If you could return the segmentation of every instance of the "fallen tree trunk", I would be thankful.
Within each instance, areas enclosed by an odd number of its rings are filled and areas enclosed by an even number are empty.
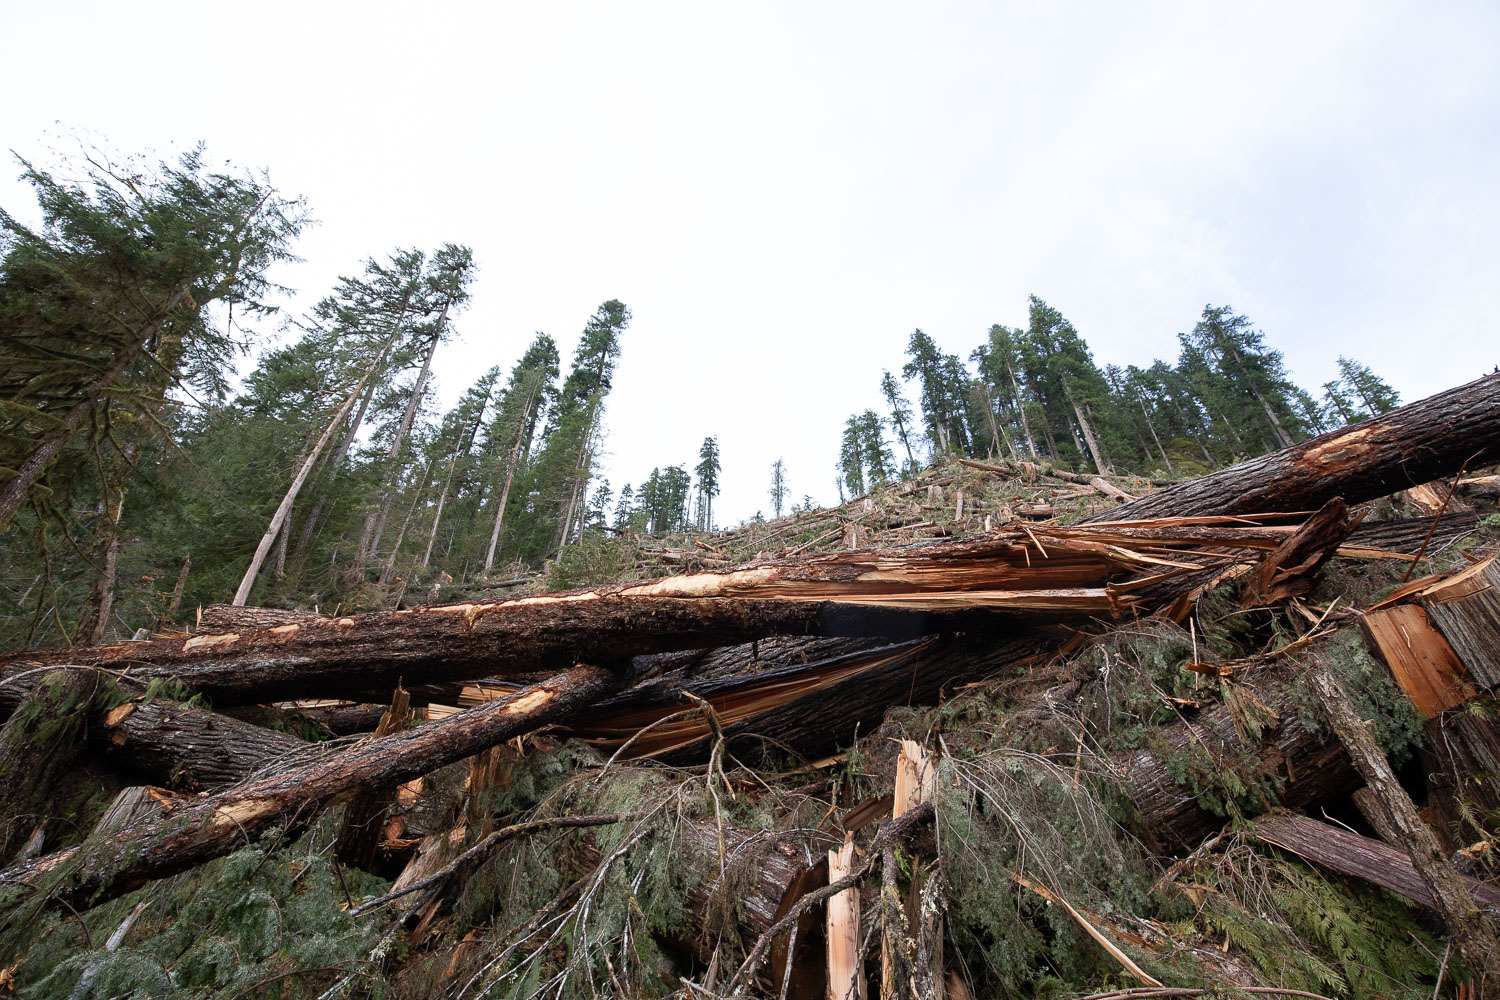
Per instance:
[[[268,767],[290,764],[314,750],[314,746],[297,738],[218,713],[157,698],[150,701],[139,699],[124,703],[102,715],[90,733],[93,744],[104,749],[107,758],[156,783],[183,791],[233,785]]]
[[[1491,375],[1374,418],[1125,503],[1085,519],[1089,522],[1206,514],[1244,514],[1276,510],[1314,510],[1338,495],[1352,505],[1455,473],[1460,467],[1478,467],[1500,460],[1500,375]]]
[[[1338,873],[1357,878],[1389,890],[1429,908],[1438,909],[1438,903],[1405,854],[1383,843],[1306,816],[1283,812],[1274,812],[1255,818],[1253,829],[1256,837]],[[1500,911],[1500,889],[1461,875],[1460,880],[1475,901],[1492,910]]]
[[[1,691],[20,692],[16,676],[56,662],[106,666],[143,678],[173,676],[220,704],[334,695],[386,685],[523,674],[574,662],[615,662],[636,654],[748,641],[772,634],[879,635],[900,639],[950,629],[1003,630],[1017,622],[1125,616],[1140,611],[1130,594],[1193,565],[1132,552],[1128,544],[1099,544],[1074,531],[1067,538],[1039,529],[1005,531],[971,540],[905,548],[834,553],[750,564],[744,568],[481,604],[463,604],[287,624],[258,630],[83,649],[30,652],[0,657]],[[1209,563],[1229,561],[1230,555],[1204,556]]]
[[[170,811],[163,820],[126,830],[100,842],[91,841],[0,873],[0,884],[17,883],[39,889],[38,897],[46,902],[74,906],[96,905],[153,880],[179,872],[239,848],[274,826],[293,831],[311,821],[319,805],[342,793],[393,785],[425,774],[534,729],[565,718],[618,688],[621,679],[606,669],[582,665],[515,694],[442,721],[362,743],[324,759],[255,780],[210,797],[194,800]]]

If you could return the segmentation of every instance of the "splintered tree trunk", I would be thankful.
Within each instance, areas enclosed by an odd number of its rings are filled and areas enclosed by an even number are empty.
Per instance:
[[[608,662],[638,654],[750,641],[769,635],[883,635],[900,640],[943,629],[974,629],[989,633],[1013,631],[1017,622],[1118,616],[1139,610],[1131,590],[1160,577],[1154,561],[1132,566],[1120,541],[1108,546],[1058,536],[1062,529],[1037,528],[906,550],[871,550],[789,558],[740,569],[594,588],[576,593],[328,618],[261,629],[76,650],[30,652],[0,657],[0,676],[51,663],[131,663],[133,677],[175,676],[221,705],[298,697],[340,697],[351,690],[465,678],[521,675],[581,660]],[[1148,575],[1135,584],[1124,578],[1135,570]]]
[[[153,633],[160,630],[163,623],[173,621],[180,607],[191,565],[191,558],[190,553],[184,553],[182,565],[172,592],[167,608],[154,622],[152,628]]]
[[[1353,504],[1452,474],[1466,463],[1473,468],[1500,459],[1500,374],[1494,374],[1366,421],[1209,474],[1084,519],[1090,521],[1210,514],[1218,515],[1315,509],[1336,495]]]
[[[209,797],[187,801],[158,821],[29,862],[0,874],[0,881],[32,883],[55,874],[61,877],[48,896],[52,905],[82,906],[103,903],[148,882],[171,875],[233,851],[274,826],[296,831],[314,818],[320,805],[339,795],[401,783],[463,759],[506,740],[566,718],[618,688],[621,679],[606,669],[583,665],[454,717],[360,744],[341,753],[253,781]]]
[[[395,783],[383,786],[370,788],[357,795],[347,806],[344,821],[336,843],[336,850],[340,859],[357,867],[369,868],[376,854],[383,825],[396,791]],[[398,687],[389,708],[378,723],[374,736],[379,738],[401,731],[411,718],[410,700],[408,692]]]
[[[66,772],[80,750],[89,706],[101,676],[90,670],[59,670],[48,674],[43,682],[34,687],[0,732],[0,823],[0,858],[7,864],[28,841],[43,833],[50,819],[52,793],[59,777]]]

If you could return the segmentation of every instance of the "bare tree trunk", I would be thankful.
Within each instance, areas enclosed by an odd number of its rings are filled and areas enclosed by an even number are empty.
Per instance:
[[[1390,823],[1391,828],[1399,832],[1400,847],[1405,849],[1423,883],[1431,894],[1471,974],[1478,974],[1486,985],[1500,984],[1500,940],[1488,915],[1475,905],[1474,899],[1442,851],[1430,828],[1425,824],[1376,743],[1368,722],[1360,718],[1347,696],[1327,668],[1321,666],[1310,673],[1311,680],[1334,729]]]
[[[530,421],[532,412],[540,396],[540,387],[536,387],[535,391],[528,397],[521,413],[518,417],[516,435],[508,456],[505,479],[498,503],[484,565],[483,572],[487,574],[493,565],[508,499],[525,441],[527,425]]]
[[[76,633],[81,640],[89,645],[101,645],[112,611],[116,585],[119,524],[123,509],[125,486],[122,482],[111,503],[108,484],[103,486],[105,496],[99,518],[103,534],[97,550],[100,554],[99,566],[90,583],[90,593]]]
[[[1491,375],[1363,422],[1174,486],[1084,519],[1091,521],[1212,514],[1222,515],[1314,509],[1338,495],[1351,505],[1454,473],[1467,462],[1472,468],[1500,460],[1500,375]]]
[[[411,395],[387,456],[390,467],[387,473],[388,478],[396,478],[396,466],[403,443],[412,426],[430,373],[432,360],[441,335],[448,308],[446,304],[437,323]],[[379,549],[391,505],[396,491],[387,484],[379,509],[367,515],[364,536],[368,539],[359,559],[361,566],[365,560],[374,556]]]
[[[303,485],[322,451],[353,405],[369,374],[368,370],[341,406],[305,459],[272,519],[255,552],[232,602],[236,605],[244,605],[271,545],[282,528]]]
[[[1102,475],[1107,475],[1111,470],[1102,453],[1091,426],[1078,403],[1071,389],[1065,383],[1064,388],[1068,400],[1074,411],[1088,449],[1098,472]]]
[[[1149,431],[1162,457],[1166,471],[1170,474],[1174,473],[1173,467],[1169,457],[1162,444],[1143,400],[1137,399]]]
[[[153,632],[160,631],[162,624],[173,620],[180,607],[185,588],[185,584],[191,567],[191,560],[190,553],[184,553],[183,561],[168,606],[163,614],[156,619],[152,627]]]
[[[393,576],[396,560],[402,544],[418,507],[425,493],[426,485],[430,478],[434,462],[431,458],[425,468],[421,479],[413,485],[413,497],[382,571],[379,581],[381,585],[387,584]]]

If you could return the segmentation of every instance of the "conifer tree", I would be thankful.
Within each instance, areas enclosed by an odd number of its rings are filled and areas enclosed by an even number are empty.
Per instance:
[[[771,486],[769,492],[774,517],[778,519],[782,517],[784,505],[788,490],[783,459],[779,458],[772,464],[771,477]]]
[[[968,454],[970,436],[965,417],[968,376],[957,356],[943,354],[929,335],[918,329],[911,335],[906,353],[910,359],[901,369],[905,378],[918,380],[921,387],[921,408],[936,455]]]
[[[579,502],[592,472],[605,399],[611,387],[613,371],[620,352],[619,338],[631,320],[629,309],[616,299],[603,303],[587,323],[575,351],[572,366],[548,422],[533,486],[538,492],[539,509],[551,512],[551,530],[539,547],[543,555],[567,544],[580,508]],[[538,520],[536,530],[545,531],[544,523]]]
[[[4,529],[63,453],[90,426],[104,428],[107,410],[133,409],[142,415],[140,430],[156,426],[168,387],[179,384],[222,398],[234,356],[246,346],[248,336],[234,325],[234,316],[269,312],[266,298],[275,288],[265,274],[273,264],[291,258],[290,245],[304,223],[302,203],[281,198],[265,178],[241,177],[208,171],[201,146],[171,164],[117,166],[102,157],[87,157],[80,181],[60,179],[22,159],[23,176],[36,191],[43,219],[35,231],[0,209],[0,353],[7,359],[0,376],[0,476],[0,530]],[[222,329],[210,324],[206,307],[224,302],[231,321]],[[67,462],[87,462],[98,445],[76,448]]]
[[[1367,416],[1376,416],[1400,407],[1400,395],[1386,382],[1373,373],[1370,368],[1350,358],[1340,356],[1337,361],[1341,376],[1341,382],[1351,396],[1360,401]]]
[[[488,430],[484,450],[491,458],[491,469],[495,468],[498,454],[498,492],[482,571],[488,573],[493,566],[510,496],[517,474],[530,452],[539,421],[551,409],[556,393],[554,382],[559,373],[560,359],[554,342],[548,335],[539,332],[512,372]]]
[[[706,437],[700,449],[700,461],[695,471],[697,477],[699,493],[704,510],[699,526],[699,530],[712,531],[712,500],[720,493],[719,475],[721,470],[718,445],[715,437]]]
[[[890,370],[884,370],[882,374],[881,389],[892,424],[906,453],[906,462],[903,468],[903,476],[915,475],[919,469],[913,454],[908,428],[911,422],[912,413],[909,405],[900,393],[899,387]],[[776,516],[780,516],[779,507]]]

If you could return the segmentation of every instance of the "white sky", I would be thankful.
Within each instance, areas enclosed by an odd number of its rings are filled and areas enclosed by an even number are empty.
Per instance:
[[[1493,320],[1500,306],[1500,4],[1476,3],[779,3],[699,3],[8,3],[1,11],[0,144],[41,161],[70,129],[88,130],[119,151],[170,155],[202,138],[214,160],[267,168],[282,191],[306,195],[320,224],[299,242],[304,262],[281,276],[308,306],[340,275],[398,246],[471,245],[481,266],[474,302],[436,362],[444,406],[489,365],[512,366],[537,329],[555,336],[566,360],[586,319],[604,299],[621,298],[634,312],[609,405],[606,473],[616,490],[662,464],[695,463],[703,436],[718,435],[725,470],[715,520],[728,524],[765,509],[771,462],[785,459],[792,495],[834,501],[834,464],[843,419],[878,402],[881,369],[899,370],[909,332],[920,325],[947,351],[967,357],[993,323],[1025,324],[1027,294],[1038,294],[1071,318],[1102,364],[1176,360],[1175,333],[1191,328],[1206,302],[1247,314],[1310,389],[1331,378],[1341,352],[1366,362],[1411,400],[1475,378],[1500,360]],[[23,215],[33,199],[11,169],[0,174],[0,204]]]

